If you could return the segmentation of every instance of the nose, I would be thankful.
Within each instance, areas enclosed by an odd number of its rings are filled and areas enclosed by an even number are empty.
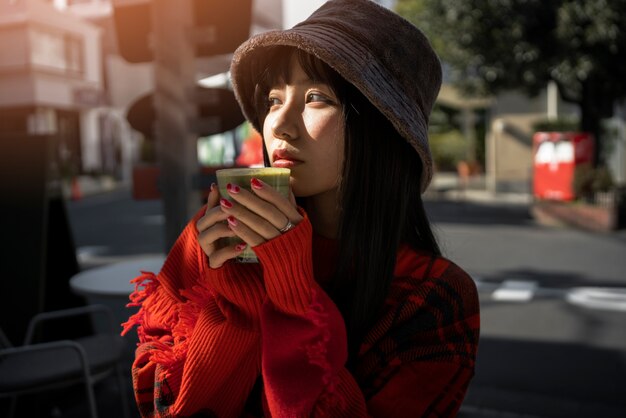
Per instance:
[[[298,138],[298,126],[296,118],[296,110],[294,105],[288,101],[282,105],[280,109],[275,112],[275,116],[271,124],[272,133],[275,138],[287,140],[292,140]]]

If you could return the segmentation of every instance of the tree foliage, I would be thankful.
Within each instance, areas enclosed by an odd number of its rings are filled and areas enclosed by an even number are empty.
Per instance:
[[[533,96],[542,90],[550,79],[555,81],[564,100],[578,104],[581,110],[581,124],[583,129],[598,135],[600,131],[600,119],[612,116],[614,102],[626,96],[626,0],[398,0],[397,11],[424,31],[441,57],[450,67],[449,77],[452,82],[469,94],[494,94],[503,89],[521,89]]]

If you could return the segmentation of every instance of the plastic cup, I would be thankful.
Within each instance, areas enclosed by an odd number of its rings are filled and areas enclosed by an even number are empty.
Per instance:
[[[257,178],[274,188],[286,198],[289,194],[289,188],[290,170],[285,168],[261,167],[259,168],[244,168],[222,169],[216,171],[217,182],[221,197],[228,200],[231,200],[227,191],[227,184],[231,183],[247,190],[251,191],[251,178]],[[259,261],[252,248],[248,247],[234,260],[244,263],[254,263]],[[220,240],[220,246],[235,245],[243,241],[236,237],[230,237]]]

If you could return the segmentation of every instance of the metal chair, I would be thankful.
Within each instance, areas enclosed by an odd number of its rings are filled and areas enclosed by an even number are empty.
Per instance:
[[[129,411],[121,365],[124,342],[115,329],[112,315],[106,307],[98,305],[89,306],[42,313],[33,317],[29,324],[23,346],[13,347],[0,328],[0,397],[11,397],[9,418],[15,414],[17,399],[19,395],[50,390],[80,383],[84,384],[89,410],[90,417],[97,418],[96,401],[93,388],[93,384],[116,372],[124,417],[129,418]],[[94,334],[72,340],[63,340],[40,343],[32,343],[35,333],[40,325],[49,320],[61,320],[82,315],[94,315],[101,312],[107,316],[110,332]]]

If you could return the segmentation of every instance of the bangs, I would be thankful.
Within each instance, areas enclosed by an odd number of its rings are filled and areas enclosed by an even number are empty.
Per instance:
[[[293,57],[295,56],[299,64],[307,76],[315,83],[320,83],[327,84],[331,89],[337,98],[342,102],[342,87],[345,83],[338,73],[333,70],[325,63],[314,56],[294,47],[284,46],[277,46],[269,50],[266,59],[267,65],[263,70],[255,90],[255,104],[261,127],[268,110],[268,106],[267,97],[271,88],[283,83],[289,83],[291,80],[291,69],[290,64]]]

